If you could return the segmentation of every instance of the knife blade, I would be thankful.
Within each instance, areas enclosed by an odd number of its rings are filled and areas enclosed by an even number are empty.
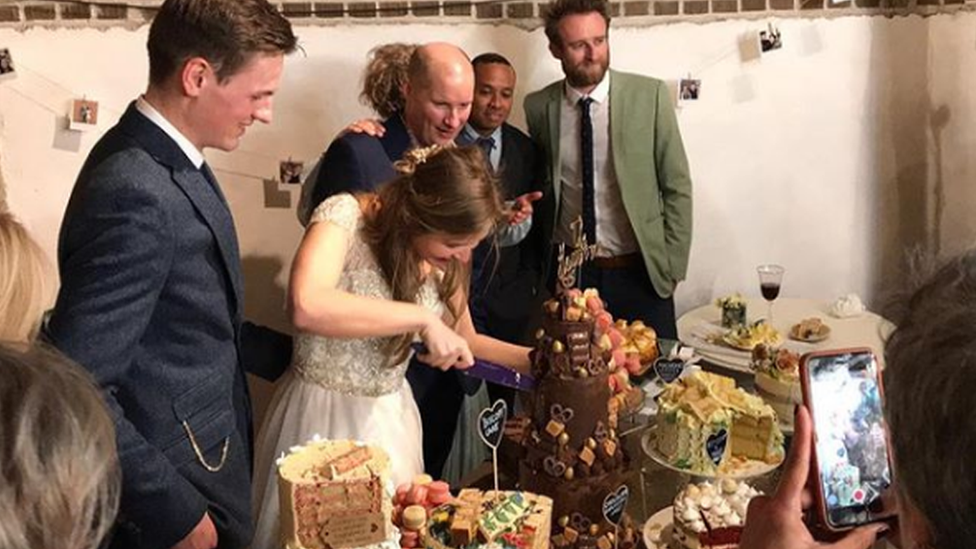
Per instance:
[[[521,391],[528,392],[534,390],[536,383],[534,377],[528,374],[524,374],[498,364],[481,359],[476,358],[473,366],[467,369],[458,369],[462,374],[494,383]],[[410,345],[417,354],[425,354],[429,352],[423,342],[415,342]]]

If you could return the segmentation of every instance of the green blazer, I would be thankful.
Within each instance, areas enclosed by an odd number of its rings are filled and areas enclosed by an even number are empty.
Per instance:
[[[650,278],[656,292],[664,299],[671,296],[677,283],[686,277],[692,232],[692,185],[687,161],[674,109],[666,86],[661,80],[610,70],[610,147],[615,171],[630,224],[635,234]],[[560,203],[560,112],[564,81],[560,80],[526,97],[524,107],[530,136],[539,144],[548,162],[546,188],[552,201],[539,215],[547,242],[551,242]]]

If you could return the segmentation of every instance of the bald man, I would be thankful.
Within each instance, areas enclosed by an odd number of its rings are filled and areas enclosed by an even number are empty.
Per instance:
[[[431,43],[419,47],[412,56],[408,71],[408,80],[403,89],[404,108],[384,121],[385,131],[380,137],[364,133],[346,132],[333,141],[320,161],[310,206],[298,215],[306,225],[314,207],[327,197],[342,192],[358,192],[371,191],[380,184],[395,177],[393,165],[410,148],[452,143],[466,124],[470,113],[474,91],[474,73],[468,56],[453,44]],[[435,478],[439,478],[451,449],[464,396],[477,391],[479,383],[452,370],[447,373],[412,360],[406,374],[422,417],[425,470]]]
[[[320,161],[310,201],[298,215],[303,224],[307,224],[313,209],[326,198],[336,193],[371,191],[379,184],[396,176],[392,166],[410,148],[452,143],[463,128],[469,117],[474,91],[474,73],[467,55],[456,46],[445,43],[430,43],[417,48],[411,59],[408,71],[408,80],[403,89],[405,107],[384,122],[385,132],[381,137],[363,133],[347,132],[333,140]]]

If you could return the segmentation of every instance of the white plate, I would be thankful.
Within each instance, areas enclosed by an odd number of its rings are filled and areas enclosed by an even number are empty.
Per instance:
[[[821,329],[818,333],[806,338],[800,336],[798,330],[800,323],[793,325],[790,329],[788,335],[790,339],[797,341],[808,343],[818,343],[824,341],[830,337],[831,329],[829,325],[825,324],[821,324]]]
[[[751,351],[738,350],[723,344],[713,343],[711,339],[728,331],[717,322],[703,321],[691,327],[689,331],[690,344],[696,348],[696,352],[709,364],[737,372],[750,373],[754,371],[751,362]],[[795,340],[784,337],[782,343],[776,347],[783,347],[800,354],[819,348],[814,343]]]
[[[726,331],[720,324],[709,322],[703,322],[691,328],[689,335],[689,343],[704,360],[711,364],[741,372],[751,372],[750,362],[751,352],[737,350],[711,341],[713,337],[720,335]]]
[[[641,444],[645,453],[660,465],[673,471],[689,475],[694,478],[718,479],[722,478],[747,479],[764,475],[778,468],[782,461],[775,464],[770,464],[763,461],[749,460],[736,464],[732,470],[720,472],[708,472],[694,471],[680,468],[670,463],[656,448],[656,438],[657,426],[655,425],[646,431],[642,437]]]
[[[673,528],[673,506],[669,506],[657,512],[646,521],[643,528],[643,535],[645,546],[649,549],[668,549],[670,545]],[[658,530],[660,533],[658,542],[653,541],[652,534],[653,530]]]

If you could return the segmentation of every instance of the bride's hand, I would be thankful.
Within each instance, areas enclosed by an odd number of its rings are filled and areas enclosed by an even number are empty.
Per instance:
[[[421,332],[421,336],[427,349],[427,354],[418,355],[418,359],[432,366],[445,371],[451,368],[465,369],[471,367],[474,361],[472,353],[466,340],[449,327],[439,318],[433,318]]]

